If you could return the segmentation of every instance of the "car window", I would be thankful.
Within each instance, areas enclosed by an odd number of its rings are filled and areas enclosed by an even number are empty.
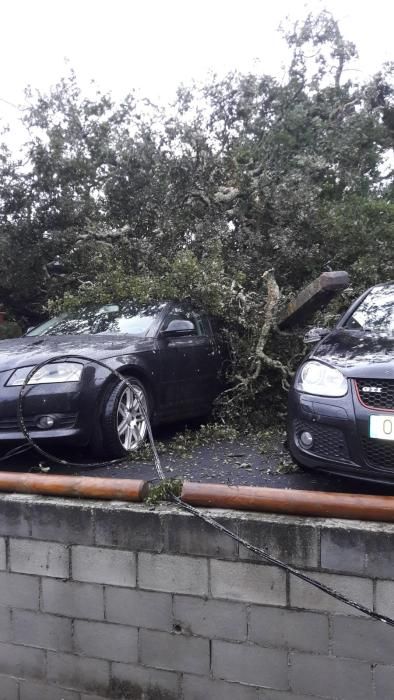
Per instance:
[[[36,327],[26,335],[30,336],[51,335],[107,334],[118,334],[145,335],[153,324],[159,317],[165,305],[164,303],[148,305],[143,305],[132,302],[124,302],[120,304],[94,305],[74,311],[63,313]]]
[[[200,316],[200,321],[202,329],[202,335],[205,335],[211,337],[212,335],[212,330],[210,322],[208,316],[205,314],[201,313]]]
[[[166,330],[170,322],[174,320],[187,320],[193,323],[197,336],[211,336],[209,322],[205,314],[199,313],[191,309],[186,309],[180,306],[178,307],[174,307],[165,319],[161,330]]]
[[[394,285],[374,287],[356,309],[343,326],[346,328],[363,331],[369,331],[392,335],[394,334]]]

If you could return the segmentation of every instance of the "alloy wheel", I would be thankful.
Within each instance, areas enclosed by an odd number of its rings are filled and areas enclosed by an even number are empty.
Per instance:
[[[144,392],[140,386],[132,385],[132,388],[126,386],[119,399],[117,411],[117,431],[120,443],[126,451],[132,451],[138,449],[144,441],[147,431],[147,424],[141,407],[141,403],[146,414],[147,412],[147,402]]]

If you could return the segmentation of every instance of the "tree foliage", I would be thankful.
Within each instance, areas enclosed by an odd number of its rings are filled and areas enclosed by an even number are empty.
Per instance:
[[[387,65],[369,81],[359,82],[349,70],[357,49],[343,38],[336,21],[325,12],[283,31],[292,56],[286,77],[281,81],[269,75],[233,73],[203,86],[180,87],[175,104],[163,109],[129,94],[119,105],[100,91],[91,99],[84,97],[72,72],[46,95],[28,93],[23,119],[30,135],[20,161],[3,146],[0,155],[0,299],[15,319],[29,326],[45,316],[49,309],[84,301],[130,296],[146,298],[191,296],[221,318],[234,352],[233,380],[241,388],[243,407],[262,405],[269,387],[286,385],[288,373],[302,350],[299,344],[282,339],[275,328],[280,301],[276,298],[267,328],[266,321],[274,277],[282,293],[282,303],[327,266],[351,272],[354,291],[392,276],[394,239],[393,164],[394,116],[392,66]],[[49,275],[50,263],[58,258],[63,273],[55,277]]]

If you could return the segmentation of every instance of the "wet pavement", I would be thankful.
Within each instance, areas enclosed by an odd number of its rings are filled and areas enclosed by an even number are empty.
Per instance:
[[[394,495],[394,487],[380,485],[333,476],[322,472],[301,470],[292,464],[284,444],[284,433],[278,433],[270,436],[262,442],[249,435],[232,440],[211,441],[195,447],[188,447],[187,442],[183,446],[178,444],[187,427],[190,436],[190,428],[182,424],[157,429],[154,433],[158,446],[161,462],[166,476],[190,481],[261,486],[277,488]],[[60,465],[42,457],[32,450],[12,459],[0,463],[0,469],[8,471],[79,475],[124,478],[136,478],[154,482],[159,480],[149,453],[145,449],[142,457],[132,458],[116,464],[105,462],[97,466],[89,466],[88,462],[93,458],[85,451],[80,449],[61,449],[57,446],[51,450],[59,457],[79,464],[78,467]]]

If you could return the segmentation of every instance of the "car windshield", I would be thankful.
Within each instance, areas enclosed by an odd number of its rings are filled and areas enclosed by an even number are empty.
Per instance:
[[[345,324],[345,328],[356,330],[367,331],[383,334],[394,335],[394,285],[374,287],[360,304]]]
[[[119,304],[114,304],[87,306],[75,311],[65,312],[47,321],[28,332],[27,336],[56,335],[97,334],[126,334],[144,336],[160,314],[165,305],[164,303],[152,305],[140,305],[133,302],[126,302]]]

